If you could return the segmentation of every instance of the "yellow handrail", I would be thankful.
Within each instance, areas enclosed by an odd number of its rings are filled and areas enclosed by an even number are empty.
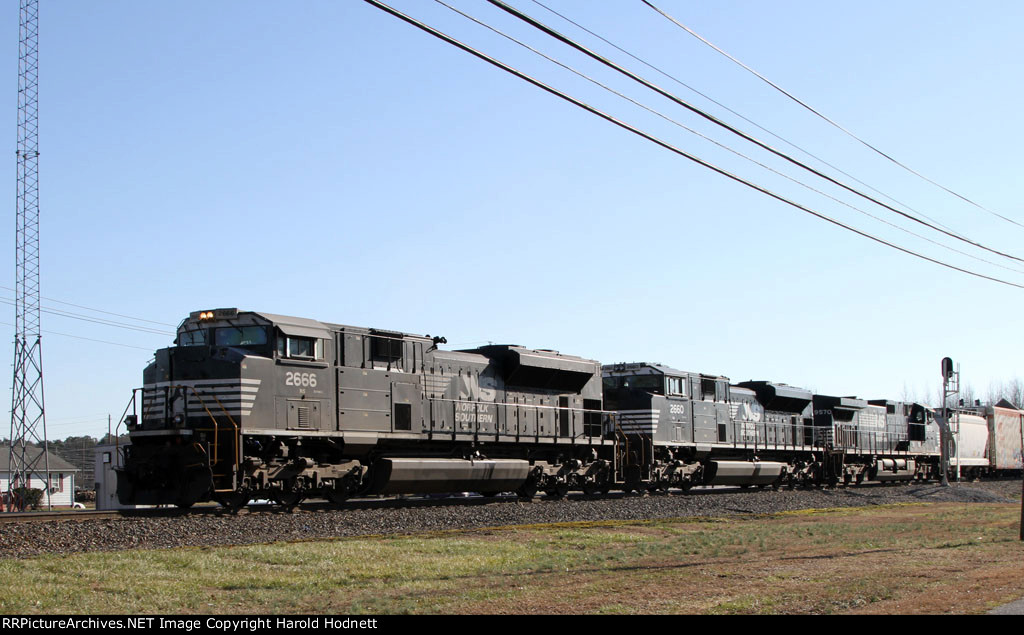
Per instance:
[[[214,426],[213,430],[214,434],[213,447],[214,453],[212,464],[219,463],[219,424],[215,416],[210,410],[203,399],[204,395],[199,393],[195,386],[185,385],[171,387],[174,389],[181,388],[190,390],[195,396],[204,410],[210,418]],[[238,453],[240,442],[240,429],[237,423],[215,395],[205,395],[212,398],[216,403],[233,427],[235,433],[234,438],[234,460],[236,464],[238,460]]]

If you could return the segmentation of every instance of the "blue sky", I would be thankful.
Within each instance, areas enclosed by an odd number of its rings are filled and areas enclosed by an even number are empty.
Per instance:
[[[1024,291],[954,273],[867,241],[727,180],[554,98],[357,0],[285,3],[264,1],[164,2],[43,0],[41,23],[41,181],[43,305],[89,315],[58,300],[164,323],[167,332],[192,310],[229,306],[443,336],[456,346],[499,342],[554,349],[607,362],[644,360],[741,379],[769,379],[866,398],[932,395],[937,391],[939,360],[948,354],[962,365],[963,381],[979,389],[1017,375]],[[657,5],[888,154],[992,210],[1024,222],[1018,189],[1024,133],[1020,124],[1023,4],[1016,2],[786,2],[660,0]],[[637,1],[548,0],[548,5],[907,205],[983,244],[1021,255],[1024,231],[960,201],[882,159],[773,91]],[[43,314],[48,435],[102,434],[108,412],[117,419],[152,352],[173,338]],[[1023,275],[936,248],[781,179],[621,100],[427,0],[396,0],[392,5],[685,149],[849,224],[935,257],[1021,284]],[[478,0],[451,3],[699,131],[781,169],[782,164]],[[0,274],[13,287],[18,10],[11,5],[0,16],[9,99],[0,101],[0,122],[8,121],[7,185],[11,222],[0,227],[8,252]],[[689,101],[768,140],[767,135],[576,30],[529,0],[512,3],[658,82]],[[882,217],[887,212],[828,187],[830,194]],[[971,250],[974,254],[1024,271],[1024,264]]]

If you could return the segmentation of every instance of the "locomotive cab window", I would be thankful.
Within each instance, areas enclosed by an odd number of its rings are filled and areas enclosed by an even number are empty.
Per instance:
[[[667,377],[667,392],[671,395],[685,395],[685,384],[683,379],[678,377]]]
[[[318,360],[324,358],[323,340],[314,338],[286,336],[280,335],[277,341],[277,350],[279,357],[283,357],[310,360]]]

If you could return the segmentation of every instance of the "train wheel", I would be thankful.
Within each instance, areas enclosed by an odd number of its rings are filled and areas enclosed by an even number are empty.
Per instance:
[[[563,499],[568,495],[569,487],[567,483],[563,482],[560,482],[555,484],[552,488],[546,490],[547,495],[556,499]]]
[[[341,505],[347,501],[350,496],[350,493],[347,488],[338,489],[334,487],[333,489],[329,489],[324,492],[325,497],[332,503],[336,505]]]
[[[233,514],[238,512],[241,508],[246,506],[250,500],[250,496],[249,492],[236,492],[221,494],[216,497],[216,502]]]
[[[582,490],[584,494],[589,497],[594,496],[600,492],[601,488],[599,484],[592,482],[587,482],[582,485]]]
[[[532,500],[535,496],[537,492],[537,488],[534,482],[530,481],[521,486],[516,493],[520,500]]]
[[[284,511],[291,513],[303,498],[302,492],[291,490],[293,491],[280,491],[275,493],[274,500]]]

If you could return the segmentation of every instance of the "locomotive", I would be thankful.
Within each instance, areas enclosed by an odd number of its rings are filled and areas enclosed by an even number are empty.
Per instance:
[[[613,440],[605,435],[610,415],[602,410],[600,364],[577,357],[508,345],[491,345],[467,351],[441,351],[444,338],[324,323],[313,320],[232,309],[193,312],[179,327],[175,346],[158,350],[152,363],[145,369],[139,417],[139,390],[134,391],[126,422],[131,441],[118,474],[118,498],[125,504],[173,504],[183,507],[211,499],[234,508],[254,498],[271,499],[288,508],[311,495],[339,502],[355,494],[394,494],[474,491],[489,494],[511,491],[530,497],[540,490],[559,497],[571,490],[606,491],[613,485]]]
[[[727,377],[680,371],[655,363],[606,364],[549,350],[535,350],[515,345],[491,345],[465,350],[442,350],[445,338],[336,324],[239,309],[195,311],[179,325],[174,346],[160,349],[143,373],[144,387],[134,390],[124,418],[130,437],[118,475],[118,498],[123,504],[188,506],[210,499],[232,509],[263,498],[290,509],[306,498],[323,498],[339,503],[353,496],[466,492],[564,496],[569,492],[686,490],[696,485],[788,486],[930,479],[936,477],[939,463],[938,432],[929,409],[920,404],[819,395],[781,383],[754,381],[732,384]]]
[[[604,366],[605,405],[618,413],[619,427],[632,447],[627,453],[624,470],[630,473],[626,482],[661,490],[677,487],[685,490],[695,485],[779,486],[848,484],[867,480],[888,481],[927,480],[938,475],[939,453],[938,429],[927,406],[882,400],[867,401],[851,397],[816,395],[805,389],[767,381],[750,381],[732,385],[727,377],[682,372],[659,364],[633,363]]]

